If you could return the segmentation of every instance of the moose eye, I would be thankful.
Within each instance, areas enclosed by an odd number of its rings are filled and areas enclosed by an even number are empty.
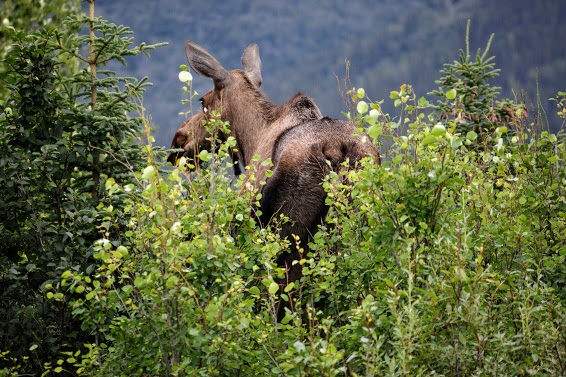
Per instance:
[[[206,106],[204,104],[204,99],[202,98],[200,98],[199,101],[203,109],[203,113],[204,112],[206,113],[208,110]]]

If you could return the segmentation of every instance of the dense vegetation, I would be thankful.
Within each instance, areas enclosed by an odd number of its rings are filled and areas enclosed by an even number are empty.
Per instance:
[[[384,162],[380,167],[367,162],[358,170],[329,175],[324,183],[330,210],[328,222],[316,235],[309,254],[302,259],[304,279],[286,286],[284,298],[294,303],[281,324],[275,321],[276,280],[283,272],[273,263],[276,255],[289,249],[289,240],[280,240],[275,229],[260,229],[256,223],[258,192],[240,189],[244,179],[231,177],[228,151],[235,139],[220,144],[216,136],[230,127],[217,119],[208,125],[215,150],[201,152],[202,165],[189,175],[184,168],[164,168],[162,151],[151,147],[150,126],[141,100],[146,79],[121,78],[104,68],[105,63],[150,50],[156,45],[131,47],[131,31],[99,19],[76,14],[55,30],[11,31],[2,80],[10,94],[0,106],[0,195],[0,375],[184,375],[243,376],[502,375],[564,375],[566,371],[566,254],[565,147],[563,135],[547,132],[539,114],[515,99],[502,98],[491,82],[497,74],[488,48],[471,52],[467,43],[456,62],[446,65],[428,98],[416,96],[410,85],[391,90],[388,102],[395,111],[384,112],[385,101],[371,102],[362,88],[344,90],[348,117],[366,131],[383,150]],[[553,115],[561,125],[566,121],[566,93],[558,92]],[[86,35],[74,32],[85,26]]]

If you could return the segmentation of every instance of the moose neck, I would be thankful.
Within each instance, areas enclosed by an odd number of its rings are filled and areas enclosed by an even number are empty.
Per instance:
[[[238,144],[240,159],[246,166],[252,164],[253,158],[257,151],[263,136],[273,120],[273,115],[279,107],[273,103],[259,90],[254,88],[239,93],[235,96],[229,96],[228,109],[226,120],[230,122],[231,131]],[[271,156],[261,156],[267,158]]]
[[[263,92],[249,84],[246,89],[239,92],[235,95],[228,95],[229,102],[226,120],[230,122],[232,133],[238,144],[240,159],[247,166],[252,164],[254,155],[259,155],[262,161],[271,157],[273,147],[278,137],[287,130],[299,124],[309,121],[322,118],[322,114],[311,98],[299,92],[283,105],[276,105],[268,99]]]

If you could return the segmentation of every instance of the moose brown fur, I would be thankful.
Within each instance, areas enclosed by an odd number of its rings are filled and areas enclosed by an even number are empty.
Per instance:
[[[210,148],[209,134],[203,125],[204,117],[202,112],[199,112],[186,120],[180,128],[176,131],[171,144],[171,149],[183,149],[185,152],[174,152],[169,154],[167,161],[171,162],[173,166],[180,157],[185,157],[190,160],[194,159],[199,152],[201,150]]]
[[[174,166],[179,158],[184,157],[190,162],[196,164],[200,163],[198,156],[201,150],[210,150],[211,144],[210,134],[203,124],[206,119],[202,111],[186,120],[180,128],[176,131],[170,149],[183,149],[183,152],[173,152],[168,155],[167,161]],[[241,171],[235,149],[231,149],[230,153],[233,163],[234,174],[239,177]]]
[[[214,81],[214,88],[202,97],[203,110],[207,113],[215,109],[221,109],[221,120],[230,122],[230,131],[238,143],[238,158],[246,166],[255,164],[257,180],[251,183],[259,186],[259,182],[265,180],[260,203],[262,214],[260,220],[264,226],[282,213],[292,221],[281,225],[280,237],[292,240],[292,235],[299,236],[300,248],[307,249],[307,245],[326,216],[329,207],[325,204],[326,194],[321,184],[325,176],[330,172],[354,167],[364,157],[373,157],[378,164],[380,160],[379,151],[366,134],[357,131],[355,126],[348,122],[324,117],[312,99],[300,92],[282,105],[273,104],[259,88],[261,81],[261,62],[257,45],[249,45],[242,58],[243,70],[228,71],[211,55],[205,49],[188,40],[185,45],[188,62],[195,72]],[[300,249],[292,247],[290,253],[284,253],[278,256],[276,263],[287,271],[286,281],[295,281],[301,277],[301,266],[293,261],[300,260]],[[271,167],[261,165],[262,161],[269,158],[272,162],[272,177],[266,178],[266,171]],[[279,320],[284,315],[280,305]],[[260,156],[259,162],[252,159],[256,155]]]

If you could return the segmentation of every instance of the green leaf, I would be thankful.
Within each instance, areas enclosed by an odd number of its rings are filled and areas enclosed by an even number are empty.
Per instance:
[[[156,177],[157,177],[157,173],[152,165],[149,165],[151,166],[147,166],[143,171],[142,176],[143,179],[147,179],[150,180]]]
[[[429,106],[429,102],[424,98],[426,97],[421,97],[418,101],[418,106],[421,108],[425,108]]]
[[[437,136],[441,136],[446,134],[446,130],[443,124],[438,123],[432,128],[431,133],[432,135]]]
[[[473,131],[469,131],[466,136],[467,139],[472,141],[476,139],[478,136],[478,134],[477,133]]]
[[[279,289],[279,285],[277,283],[273,282],[269,285],[269,289],[268,289],[271,294],[275,294]]]
[[[212,154],[211,154],[206,150],[202,150],[199,154],[199,159],[206,162],[207,161],[208,161],[212,158]]]
[[[128,295],[133,291],[133,287],[131,285],[127,285],[121,288],[123,292],[127,294]]]
[[[549,158],[548,157],[548,161],[551,163],[557,163],[555,162],[559,161],[559,157],[557,156],[553,156]]]
[[[403,155],[399,155],[395,156],[392,160],[393,163],[396,164],[400,163],[403,159]]]
[[[429,144],[437,142],[437,140],[436,136],[432,135],[428,135],[423,139],[422,144],[424,146],[429,145]]]
[[[374,122],[377,121],[378,118],[381,113],[380,110],[372,108],[369,112],[368,115],[368,119],[370,122]]]
[[[141,277],[137,276],[134,281],[134,285],[139,288],[141,288],[144,284],[145,280]]]
[[[357,105],[357,109],[358,113],[363,114],[365,114],[368,110],[368,104],[364,101],[359,101]]]
[[[183,82],[187,82],[192,81],[193,78],[191,74],[187,71],[180,71],[178,75],[180,81]]]
[[[294,282],[291,282],[285,287],[284,292],[286,292],[286,293],[292,290],[295,284]]]
[[[258,287],[256,286],[254,286],[250,288],[249,291],[252,294],[260,294],[260,291]]]
[[[445,95],[448,100],[453,100],[457,97],[456,96],[457,93],[455,89],[450,89],[452,90],[447,91]]]
[[[369,136],[373,139],[374,139],[382,135],[382,130],[380,126],[376,124],[369,127],[368,131],[367,131]]]
[[[297,352],[301,352],[306,350],[306,348],[304,344],[300,341],[296,341],[293,345]]]
[[[177,276],[173,275],[170,275],[166,282],[167,287],[171,288],[175,286],[179,282],[179,278]]]
[[[526,201],[526,198],[523,196],[519,198],[519,202],[521,205],[526,203],[527,199]]]

